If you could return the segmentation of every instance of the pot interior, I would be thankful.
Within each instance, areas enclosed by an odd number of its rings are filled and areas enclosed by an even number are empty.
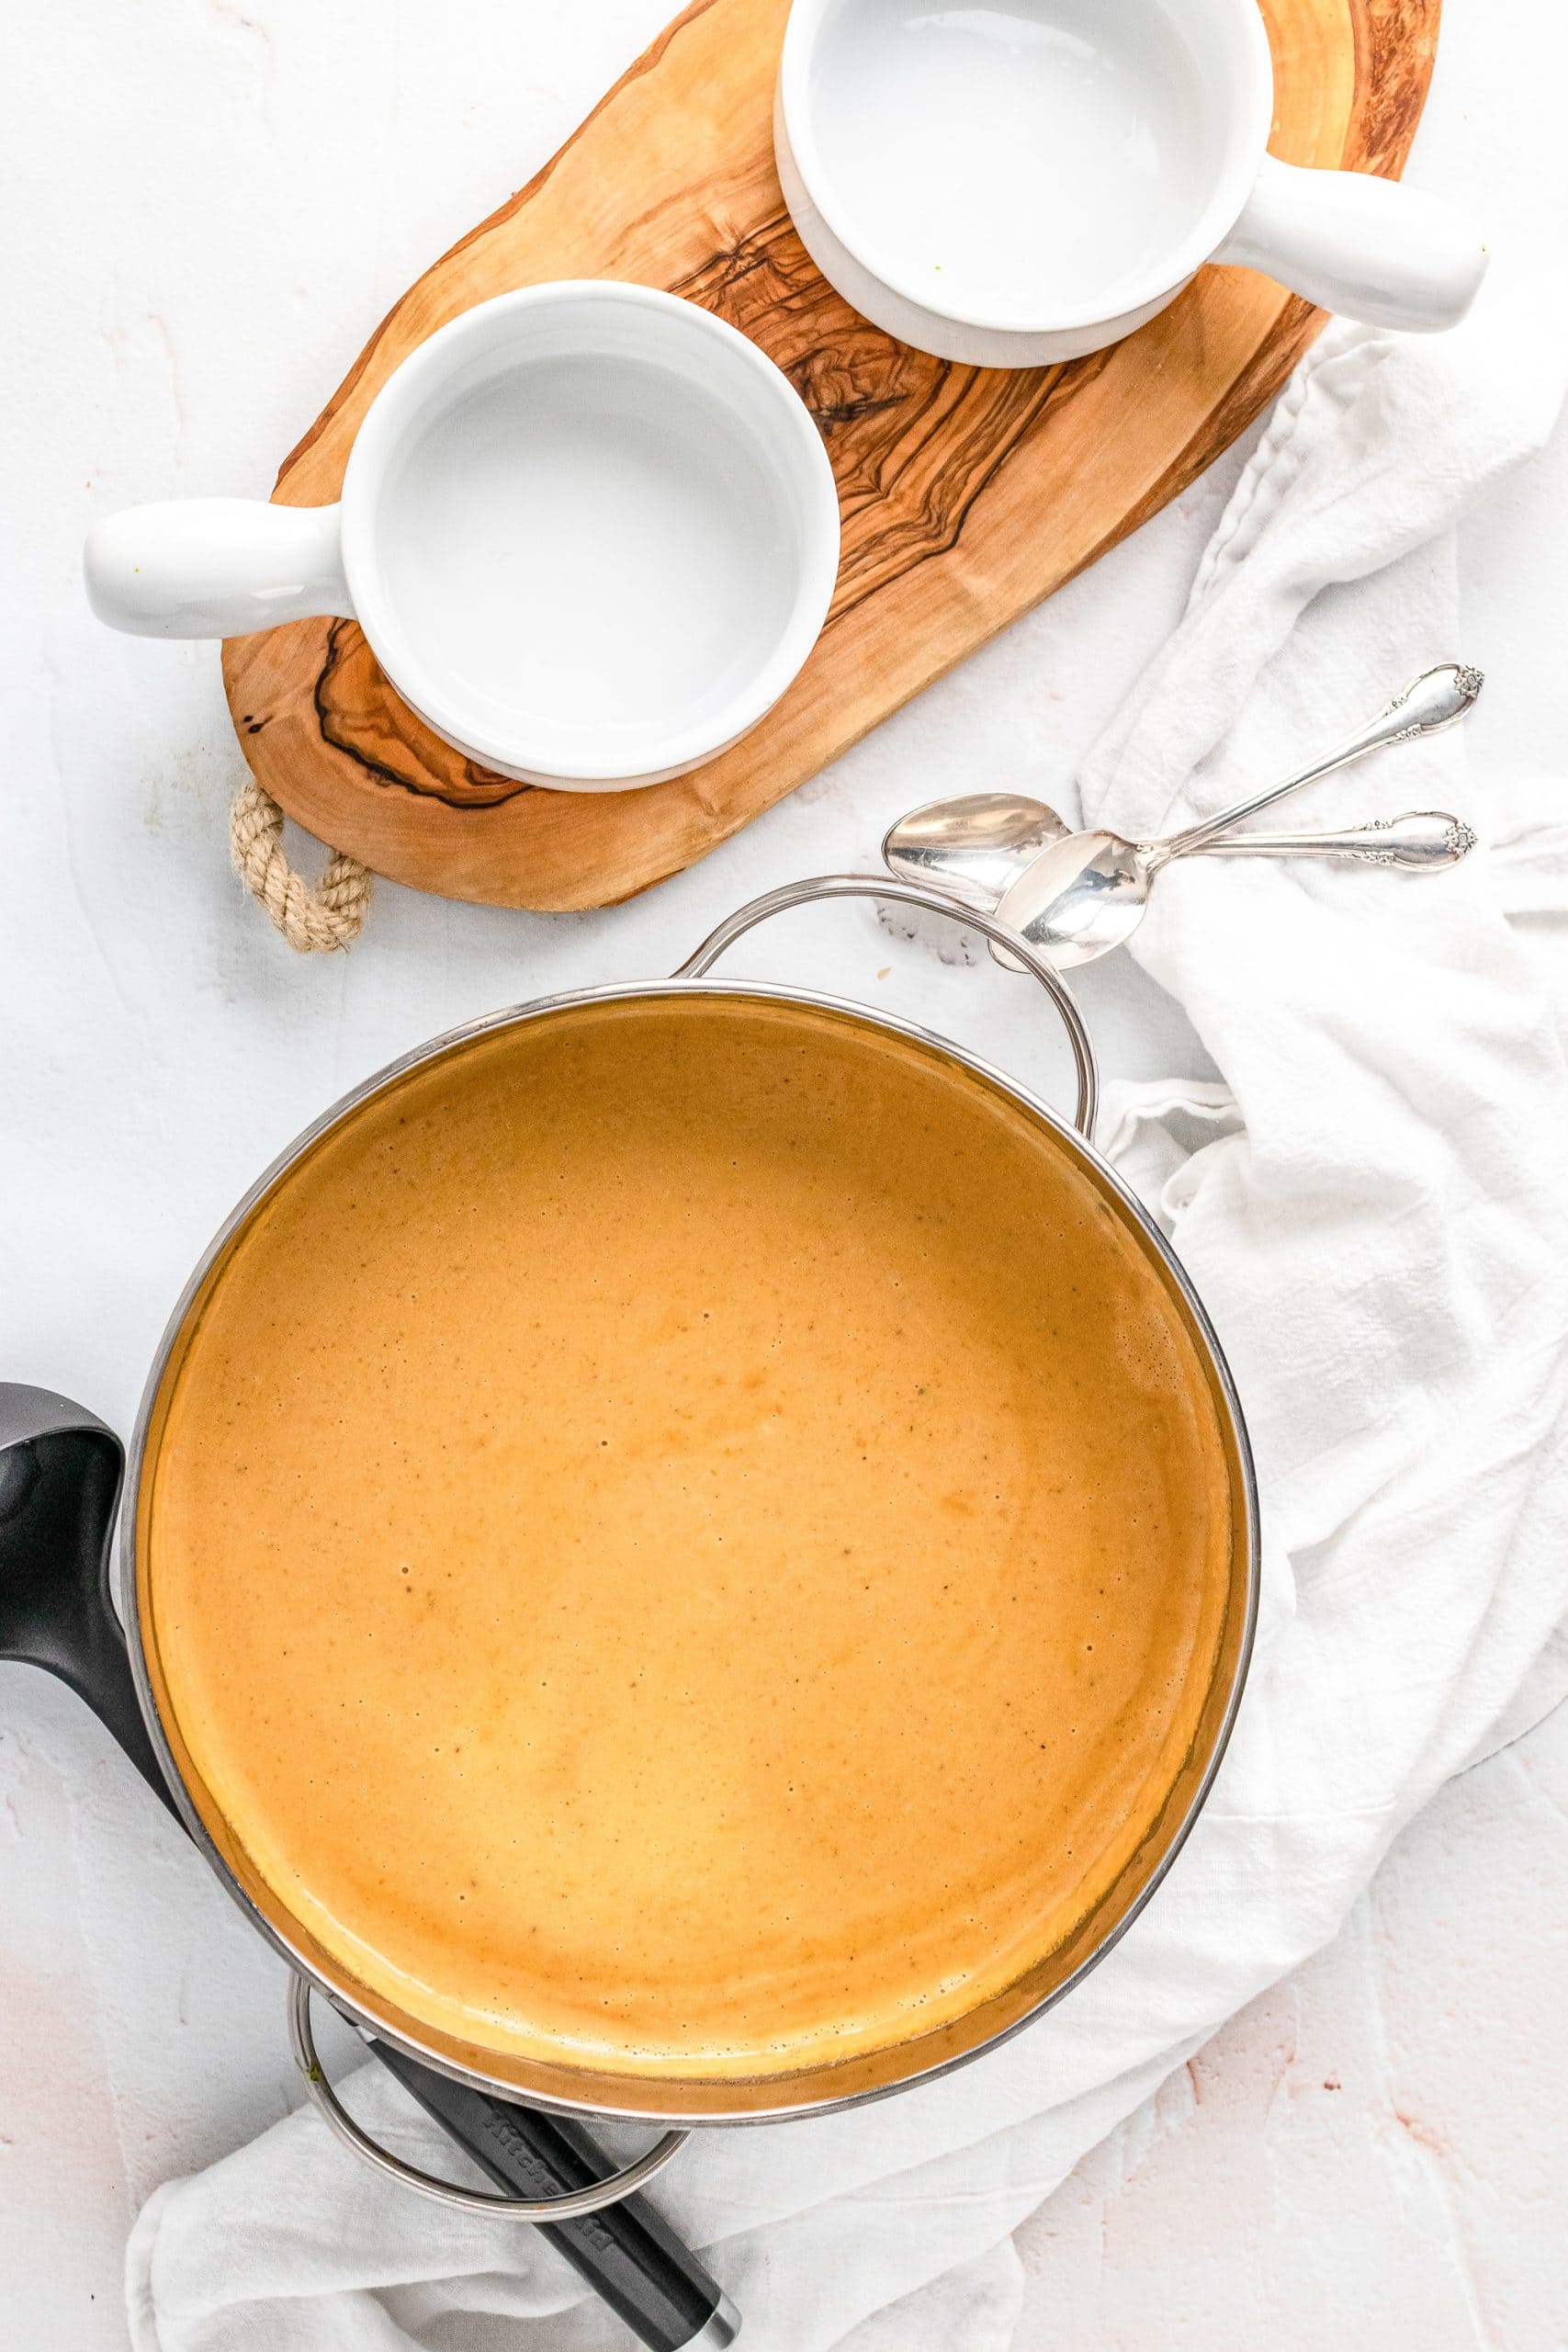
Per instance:
[[[1244,1440],[1213,1343],[1171,1257],[1093,1153],[1036,1105],[935,1039],[820,1001],[712,984],[603,993],[506,1017],[376,1081],[284,1161],[217,1245],[175,1329],[151,1393],[133,1522],[139,1634],[155,1716],[209,1849],[271,1936],[378,2029],[446,2066],[544,2100],[612,2112],[717,2120],[784,2113],[874,2094],[967,2055],[1037,2010],[1121,1929],[1180,1841],[1224,1737],[1249,1636],[1255,1551]]]

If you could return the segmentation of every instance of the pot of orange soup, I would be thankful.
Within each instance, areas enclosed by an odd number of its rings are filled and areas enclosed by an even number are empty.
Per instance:
[[[530,2103],[674,2127],[804,2115],[875,2097],[963,2063],[1037,2017],[1114,1943],[1168,1868],[1204,1799],[1235,1716],[1251,1642],[1258,1569],[1255,1486],[1240,1408],[1207,1317],[1167,1242],[1090,1142],[1096,1075],[1077,1007],[1050,966],[991,919],[883,877],[831,876],[777,891],[734,915],[669,983],[597,989],[513,1009],[428,1044],[364,1085],[300,1138],[239,1204],[173,1318],[142,1404],[124,1523],[133,1659],[149,1730],[188,1825],[228,1887],[296,1970],[295,2044],[318,2104],[368,2154],[313,2063],[310,1988],[386,2046]],[[1056,1003],[1078,1068],[1076,1125],[948,1041],[814,992],[705,977],[720,951],[762,917],[815,898],[854,895],[919,905],[1004,940]]]

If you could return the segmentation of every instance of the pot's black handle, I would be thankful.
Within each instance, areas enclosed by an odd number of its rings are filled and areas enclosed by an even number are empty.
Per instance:
[[[144,1723],[109,1585],[110,1545],[123,1470],[123,1449],[112,1431],[87,1410],[51,1392],[0,1382],[0,1658],[30,1663],[55,1674],[86,1702],[168,1809],[178,1816]],[[639,2193],[580,2222],[546,2225],[544,2233],[652,2352],[729,2345],[739,2324],[717,2283]],[[615,2169],[580,2128],[453,2083],[381,2043],[371,2042],[376,2054],[476,2163],[501,2186],[531,2196],[575,2190]]]
[[[0,1383],[0,1657],[39,1666],[61,1679],[86,1702],[171,1813],[175,1810],[145,1727],[109,1588],[110,1543],[123,1470],[123,1451],[115,1434],[82,1407],[45,1390]]]

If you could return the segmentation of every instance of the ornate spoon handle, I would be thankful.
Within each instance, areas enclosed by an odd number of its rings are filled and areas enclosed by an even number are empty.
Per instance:
[[[1343,859],[1416,872],[1435,871],[1459,863],[1476,844],[1476,833],[1465,822],[1445,812],[1421,811],[1371,822],[1359,829],[1316,833],[1228,833],[1197,845],[1186,854]]]
[[[1151,871],[1176,857],[1191,854],[1287,795],[1371,752],[1395,743],[1443,730],[1464,716],[1481,692],[1483,673],[1472,667],[1450,663],[1424,673],[1379,715],[1348,735],[1315,762],[1265,790],[1150,846]]]

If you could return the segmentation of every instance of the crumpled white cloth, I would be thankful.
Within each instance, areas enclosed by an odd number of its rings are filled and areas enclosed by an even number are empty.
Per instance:
[[[1036,2028],[951,2078],[859,2112],[696,2138],[655,2192],[741,2306],[752,2352],[1004,2352],[1021,2287],[1010,2233],[1084,2154],[1234,2011],[1331,1938],[1396,1834],[1443,1781],[1533,1721],[1568,1688],[1568,1075],[1554,1007],[1568,1003],[1568,785],[1517,786],[1473,771],[1461,730],[1319,786],[1292,824],[1437,805],[1472,815],[1493,846],[1445,877],[1415,882],[1362,869],[1196,860],[1164,877],[1134,952],[1186,1008],[1224,1082],[1112,1089],[1102,1140],[1153,1204],[1210,1306],[1243,1394],[1261,1472],[1266,1553],[1260,1639],[1245,1706],[1214,1795],[1166,1887],[1097,1973]],[[1549,434],[1564,389],[1563,291],[1491,297],[1465,329],[1426,342],[1336,326],[1301,365],[1202,560],[1185,620],[1083,773],[1086,813],[1145,836],[1224,804],[1254,778],[1283,772],[1435,659],[1489,657],[1456,640],[1455,519]],[[626,2339],[528,2228],[448,2215],[378,2181],[302,2113],[197,2178],[160,2188],[141,2216],[128,2253],[128,2300],[138,2352],[589,2352]],[[401,2150],[438,2169],[451,2153],[378,2069],[350,2086],[357,2111]]]

